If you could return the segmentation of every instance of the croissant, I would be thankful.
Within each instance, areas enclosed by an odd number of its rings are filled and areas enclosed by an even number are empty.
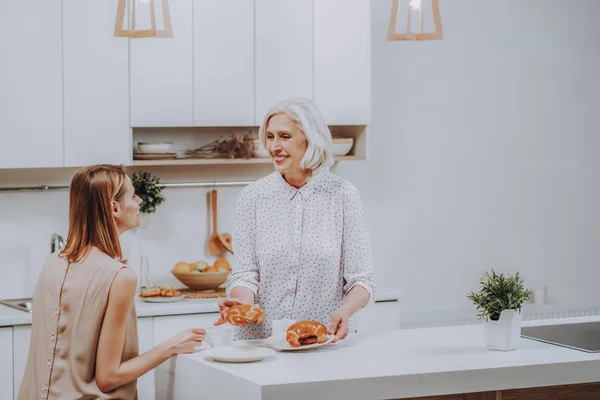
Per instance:
[[[287,342],[293,347],[299,347],[302,345],[317,343],[326,343],[328,334],[326,326],[317,321],[304,320],[295,323],[288,328],[286,336]]]
[[[238,326],[246,326],[251,322],[254,324],[259,324],[263,322],[265,317],[263,310],[257,305],[243,304],[245,305],[240,305],[232,306],[228,311],[225,318],[230,324]]]

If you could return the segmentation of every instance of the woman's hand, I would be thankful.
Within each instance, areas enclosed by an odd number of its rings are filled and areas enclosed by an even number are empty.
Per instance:
[[[239,299],[235,298],[227,298],[219,301],[218,305],[220,313],[220,318],[212,325],[217,326],[224,324],[228,321],[225,318],[225,317],[229,309],[234,306],[244,304]]]
[[[334,343],[338,341],[346,338],[349,332],[349,319],[351,315],[350,312],[343,307],[341,307],[332,314],[332,320],[329,333],[336,336],[331,343]]]
[[[190,328],[174,336],[167,340],[167,344],[170,351],[171,355],[194,353],[196,346],[200,346],[205,338],[205,330],[196,328]]]

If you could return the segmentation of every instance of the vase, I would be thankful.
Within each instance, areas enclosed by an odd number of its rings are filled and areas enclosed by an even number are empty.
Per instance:
[[[517,348],[520,340],[521,328],[521,314],[519,311],[510,309],[511,310],[504,310],[501,312],[499,320],[495,321],[490,319],[484,325],[484,333],[485,345],[489,350],[509,351]]]

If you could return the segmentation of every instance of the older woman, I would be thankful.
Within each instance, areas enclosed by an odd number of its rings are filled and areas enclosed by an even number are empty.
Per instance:
[[[236,328],[236,339],[255,339],[268,337],[271,333],[271,322],[278,319],[315,320],[325,324],[335,336],[334,341],[344,339],[350,331],[355,332],[357,328],[354,314],[368,304],[373,302],[375,286],[372,277],[370,242],[363,218],[363,208],[357,189],[349,182],[328,172],[333,162],[331,133],[321,113],[311,101],[299,98],[291,98],[276,104],[267,114],[259,129],[259,136],[274,163],[275,172],[243,189],[237,200],[233,234],[233,270],[227,282],[228,299],[220,301],[221,318],[215,325],[224,323],[223,318],[229,307],[238,304],[258,304],[265,312],[265,320],[262,324]]]

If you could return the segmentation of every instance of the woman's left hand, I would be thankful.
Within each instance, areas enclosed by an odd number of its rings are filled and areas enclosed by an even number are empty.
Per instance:
[[[335,337],[332,342],[333,343],[346,338],[349,332],[349,323],[350,313],[343,308],[338,308],[332,315],[332,320],[330,328],[328,333],[335,335]]]

